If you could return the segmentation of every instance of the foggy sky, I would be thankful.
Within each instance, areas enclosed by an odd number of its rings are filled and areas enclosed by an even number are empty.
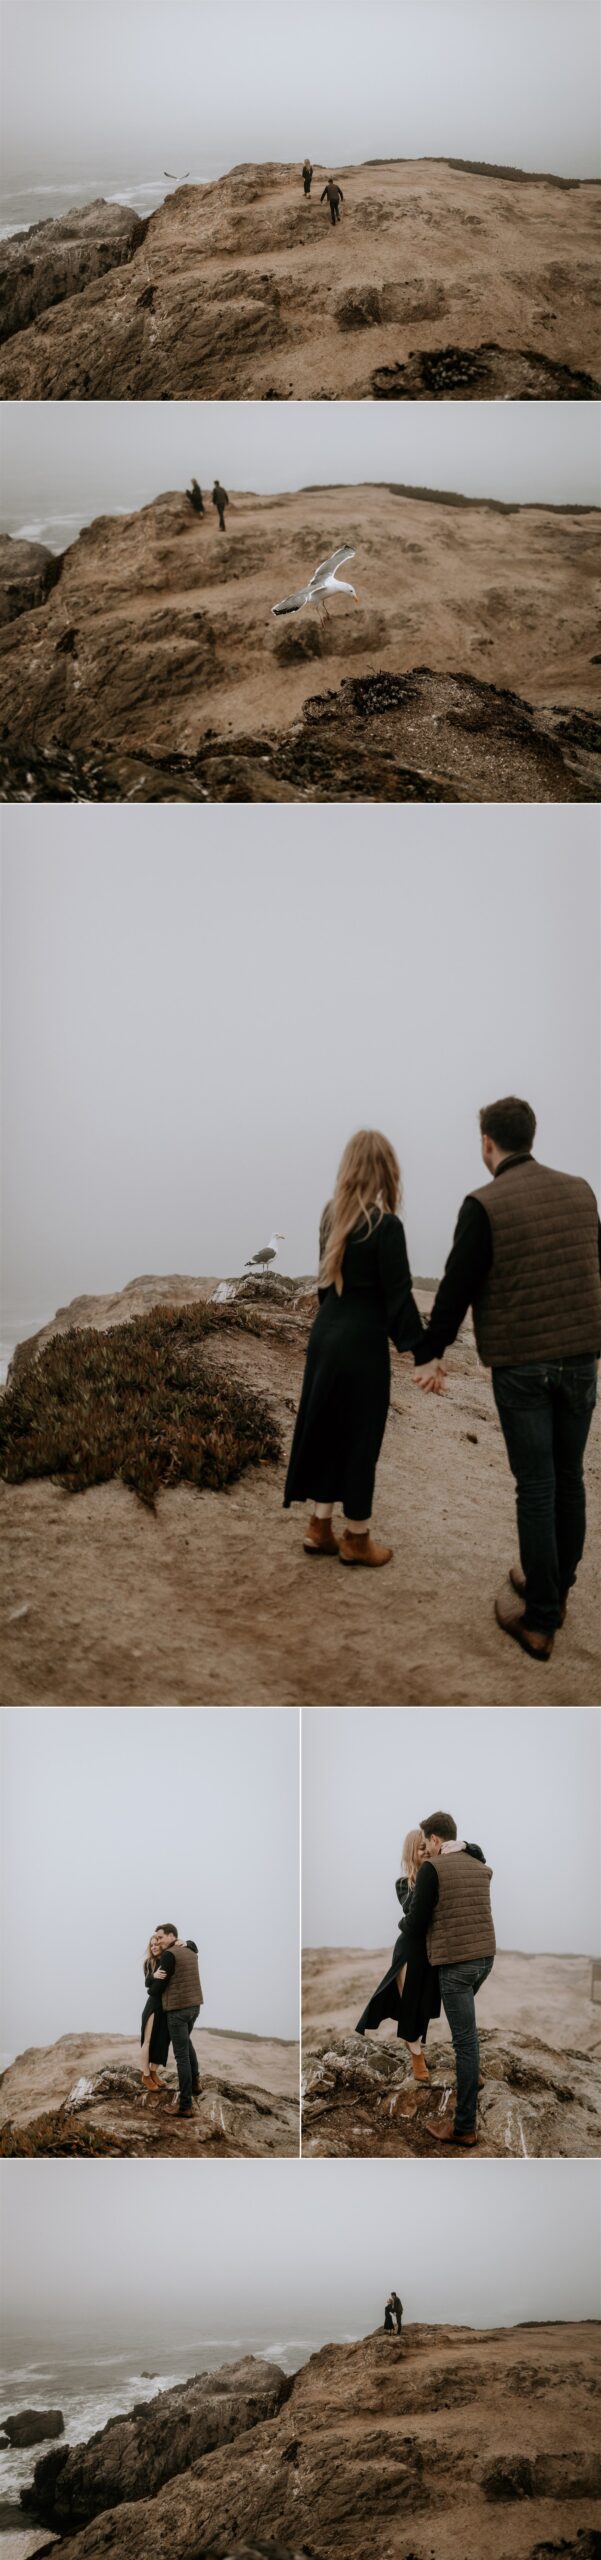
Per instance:
[[[492,1898],[498,1946],[509,1951],[599,1954],[601,1874],[599,1840],[600,1718],[585,1711],[521,1710],[517,1717],[500,1710],[414,1713],[408,1710],[307,1710],[303,1716],[303,1945],[380,1946],[395,1935],[398,1907],[394,1891],[404,1834],[437,1808],[453,1813],[460,1836],[479,1842],[493,1871]]]
[[[417,403],[229,403],[158,402],[5,403],[0,413],[0,455],[2,459],[2,527],[14,532],[52,514],[88,521],[102,512],[135,509],[169,488],[185,486],[193,470],[204,488],[219,472],[231,496],[240,489],[267,493],[312,486],[388,481],[455,490],[463,494],[521,502],[598,504],[600,495],[598,412],[593,403]]]
[[[298,1718],[293,1711],[168,1710],[41,1710],[4,1712],[0,1736],[4,1769],[1,1948],[3,1983],[0,2045],[11,2053],[75,2032],[137,2034],[145,1995],[141,1965],[152,1927],[171,1918],[183,1936],[196,1938],[205,2000],[198,2025],[294,2038],[298,2032]]]
[[[239,2336],[244,2326],[273,2323],[273,2340],[301,2335],[306,2324],[312,2337],[359,2335],[379,2325],[391,2283],[400,2289],[408,2320],[496,2325],[527,2319],[582,2319],[599,2315],[599,2177],[594,2162],[428,2162],[145,2162],[1,2162],[0,2203],[4,2228],[3,2290],[6,2327],[49,2324],[57,2348],[62,2328],[70,2340],[73,2321],[93,2340],[102,2321],[126,2350],[131,2331],[144,2323],[145,2363],[163,2359],[170,2329],[201,2339],[211,2321],[218,2337]]]
[[[219,0],[135,0],[72,0],[3,0],[7,172],[162,168],[202,174],[208,154],[226,167],[240,160],[302,158],[308,150],[315,160],[453,154],[578,175],[593,175],[598,161],[597,71],[599,44],[596,0],[503,0],[502,8],[466,0],[370,0],[304,1],[296,11],[273,0]]]
[[[318,1222],[345,1142],[357,1124],[382,1126],[397,1147],[403,1169],[406,1234],[415,1275],[436,1275],[443,1265],[461,1198],[482,1179],[478,1107],[509,1090],[527,1093],[538,1113],[540,1158],[598,1182],[599,891],[596,812],[570,808],[379,808],[354,807],[178,809],[176,826],[169,808],[22,808],[4,811],[4,1311],[27,1325],[81,1292],[113,1291],[141,1273],[234,1274],[279,1229],[282,1268],[292,1274],[316,1270]]]

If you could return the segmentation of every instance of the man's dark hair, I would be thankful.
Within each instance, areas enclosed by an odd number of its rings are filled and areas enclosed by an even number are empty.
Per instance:
[[[510,1095],[482,1109],[479,1115],[481,1136],[487,1136],[502,1150],[509,1153],[531,1152],[536,1130],[536,1116],[531,1106],[524,1100]]]
[[[167,1923],[157,1924],[157,1930],[163,1934],[169,1934],[177,1939],[179,1935],[178,1929],[175,1924]]]
[[[429,1817],[421,1822],[420,1827],[426,1838],[436,1835],[445,1840],[453,1841],[457,1839],[457,1826],[452,1816],[441,1811],[434,1813]]]

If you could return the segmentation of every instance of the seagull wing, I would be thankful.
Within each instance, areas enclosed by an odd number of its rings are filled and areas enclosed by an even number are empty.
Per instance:
[[[296,612],[307,602],[310,590],[306,587],[272,607],[272,612],[277,615]]]
[[[188,177],[190,172],[182,173],[182,177],[178,177],[176,173],[170,173],[165,170],[164,174],[168,179],[172,180],[176,183],[183,183],[184,179]]]
[[[355,550],[352,546],[343,545],[338,548],[325,560],[319,564],[310,581],[310,589],[312,589],[344,563],[355,557]]]

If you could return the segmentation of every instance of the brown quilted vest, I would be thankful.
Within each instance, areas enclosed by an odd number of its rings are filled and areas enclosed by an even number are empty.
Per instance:
[[[545,1167],[530,1156],[517,1158],[471,1195],[484,1207],[492,1231],[493,1257],[489,1272],[472,1306],[479,1358],[488,1366],[560,1359],[601,1350],[601,1283],[598,1253],[598,1213],[594,1194],[585,1180]]]
[[[439,1857],[435,1861],[439,1892],[426,1940],[429,1961],[435,1965],[465,1961],[495,1954],[496,1942],[490,1900],[491,1868],[462,1849]]]
[[[175,1968],[163,1991],[163,2009],[167,2011],[201,2006],[204,2000],[200,1980],[197,1954],[183,1942],[177,1940],[170,1950],[175,1958]]]

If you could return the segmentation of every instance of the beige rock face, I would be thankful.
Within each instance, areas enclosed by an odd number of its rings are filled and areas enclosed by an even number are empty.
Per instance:
[[[406,2326],[400,2339],[379,2333],[356,2344],[323,2348],[296,2377],[280,2413],[199,2460],[157,2495],[97,2515],[92,2524],[60,2545],[63,2560],[200,2560],[205,2548],[228,2554],[252,2538],[306,2548],[322,2560],[413,2560],[509,2560],[542,2560],[542,2554],[593,2560],[601,2466],[592,2444],[597,2338],[594,2325],[558,2325],[486,2331]]]
[[[98,200],[84,208],[74,209],[56,219],[35,225],[0,244],[0,343],[28,330],[40,314],[83,292],[92,281],[104,277],[109,270],[129,260],[145,238],[147,224],[126,207]],[[83,381],[80,396],[87,396]]]
[[[148,794],[156,796],[156,760],[171,761],[176,776],[197,770],[202,797],[302,796],[556,798],[590,796],[596,788],[591,760],[599,737],[590,715],[599,700],[595,590],[599,524],[595,511],[440,502],[379,485],[258,496],[236,494],[223,538],[211,520],[195,518],[183,494],[169,491],[132,516],[96,519],[63,556],[60,579],[48,599],[0,633],[0,723],[16,749],[98,751],[106,758],[149,759]],[[294,590],[335,543],[353,542],[356,596],[333,600],[324,619],[307,611],[295,622],[273,620],[272,603]],[[104,791],[104,797],[129,796],[127,775]],[[318,697],[322,708],[298,731],[303,710]]]
[[[299,2145],[299,2047],[285,2041],[199,2029],[194,2036],[201,2079],[201,2096],[191,2119],[180,2120],[172,2115],[171,2102],[177,2095],[177,2080],[171,2055],[160,2100],[149,2097],[140,2078],[140,2044],[121,2036],[67,2035],[50,2048],[30,2048],[7,2069],[0,2081],[0,2153],[4,2156],[256,2157],[297,2156]]]
[[[363,399],[390,395],[398,397],[592,397],[599,366],[595,221],[598,191],[592,183],[574,184],[435,161],[371,163],[337,172],[344,191],[343,219],[334,231],[319,199],[326,172],[315,171],[312,197],[303,198],[299,170],[284,164],[244,165],[210,185],[178,188],[139,232],[123,237],[120,266],[115,257],[117,208],[100,205],[69,217],[74,239],[56,222],[10,248],[8,314],[13,334],[0,361],[0,387],[3,398],[195,399],[290,398]],[[93,260],[88,225],[104,247],[111,215],[106,274]],[[409,381],[400,384],[398,370],[409,366]]]

